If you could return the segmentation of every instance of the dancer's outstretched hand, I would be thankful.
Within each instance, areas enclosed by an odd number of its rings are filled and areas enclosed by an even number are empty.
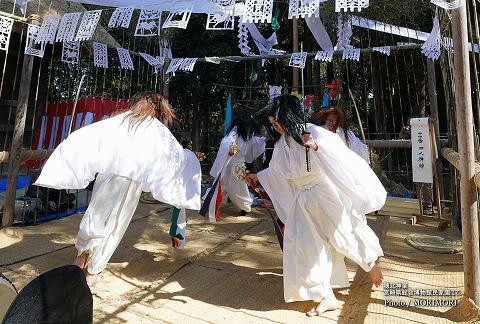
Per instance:
[[[256,174],[248,174],[245,178],[244,180],[247,184],[249,186],[254,187],[252,188],[256,187],[257,181],[258,183],[258,178]]]
[[[303,132],[301,136],[304,144],[304,146],[308,147],[316,151],[318,150],[318,146],[315,142],[313,138],[309,132]]]

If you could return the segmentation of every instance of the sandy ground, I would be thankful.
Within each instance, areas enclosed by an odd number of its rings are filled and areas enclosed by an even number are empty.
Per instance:
[[[269,216],[264,208],[256,208],[246,217],[235,216],[239,213],[229,205],[223,208],[221,221],[214,225],[194,213],[189,214],[188,222],[187,245],[183,251],[171,248],[168,234],[171,207],[161,204],[140,204],[125,236],[104,273],[104,281],[93,287],[95,323],[330,323],[429,323],[476,322],[477,310],[459,296],[447,298],[459,300],[457,307],[385,307],[385,299],[401,300],[397,297],[385,297],[383,288],[373,288],[363,271],[352,263],[347,263],[352,287],[335,292],[343,307],[318,318],[307,318],[304,313],[313,306],[313,302],[284,303],[283,298],[282,275],[282,257]],[[463,291],[462,255],[436,254],[418,251],[404,243],[404,237],[413,232],[439,234],[435,227],[422,225],[410,226],[399,219],[371,216],[368,222],[379,236],[386,255],[379,262],[387,283],[407,283],[410,289],[447,289]],[[74,244],[81,214],[31,227],[0,229],[0,271],[13,281],[17,288],[22,288],[37,275],[55,267],[71,263],[76,255]],[[449,229],[450,234],[455,235],[455,230]]]

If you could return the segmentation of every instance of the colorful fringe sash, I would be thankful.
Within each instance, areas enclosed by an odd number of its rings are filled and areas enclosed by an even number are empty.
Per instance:
[[[175,249],[182,249],[185,247],[186,239],[186,209],[179,209],[174,207],[172,211],[172,216],[170,229],[169,233],[171,237],[172,245]]]
[[[223,199],[222,195],[221,180],[220,182],[221,173],[217,178],[207,194],[203,204],[199,212],[199,214],[205,217],[208,213],[209,222],[214,223],[219,219],[220,213],[220,207],[222,203],[222,199]]]
[[[266,199],[263,196],[258,188],[259,187],[253,187],[253,188],[258,195],[259,195],[263,202],[271,218],[274,225],[275,232],[280,246],[283,252],[284,226],[285,228],[285,226],[282,221],[277,217],[279,216],[274,216],[270,209],[271,206],[267,203]]]

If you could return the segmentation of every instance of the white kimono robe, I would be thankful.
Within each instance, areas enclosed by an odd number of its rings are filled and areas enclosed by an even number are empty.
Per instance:
[[[370,271],[372,263],[383,254],[378,238],[368,226],[364,214],[380,209],[385,204],[386,192],[376,176],[365,161],[346,147],[337,135],[320,127],[309,124],[307,128],[318,145],[318,151],[311,150],[312,171],[307,173],[305,159],[305,147],[284,135],[277,142],[268,168],[258,173],[258,179],[271,198],[278,215],[285,225],[283,260],[284,282],[284,297],[286,302],[309,300],[318,301],[332,293],[332,287],[345,287],[349,285],[344,259],[344,255],[353,260],[366,271]]]
[[[129,120],[124,120],[127,112],[84,127],[74,132],[57,147],[46,163],[35,185],[59,189],[83,189],[98,175],[94,186],[91,200],[80,224],[76,245],[79,255],[84,252],[88,254],[86,266],[89,274],[97,274],[103,271],[125,233],[137,206],[142,191],[151,192],[154,198],[177,207],[198,210],[200,206],[200,193],[201,173],[199,161],[191,151],[182,148],[165,125],[155,118],[149,119],[129,129]]]
[[[347,143],[345,136],[345,132],[341,127],[337,128],[336,132],[347,146],[361,157],[368,163],[370,163],[370,158],[368,146],[365,144],[350,130],[347,131],[348,141]]]
[[[221,142],[215,161],[210,171],[210,175],[216,179],[221,173],[221,185],[224,196],[228,196],[236,207],[247,212],[251,212],[251,206],[253,202],[253,198],[250,193],[247,186],[244,181],[239,181],[234,177],[233,172],[235,165],[240,164],[251,163],[265,151],[266,141],[265,137],[254,136],[245,142],[242,137],[238,136],[235,128]],[[238,150],[236,154],[231,157],[228,154],[232,143],[236,143]]]
[[[153,197],[157,200],[182,208],[199,210],[201,201],[200,193],[201,177],[201,171],[199,161],[191,151],[182,148],[168,128],[154,117],[129,130],[129,121],[124,119],[129,112],[125,112],[114,117],[100,121],[84,127],[74,132],[57,147],[46,163],[35,185],[58,189],[83,189],[94,179],[96,172],[105,176],[114,175],[130,179],[142,184],[142,191],[151,192]]]

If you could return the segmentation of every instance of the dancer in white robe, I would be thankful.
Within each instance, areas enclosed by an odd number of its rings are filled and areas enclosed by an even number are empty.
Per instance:
[[[251,211],[251,206],[253,202],[253,198],[245,183],[237,180],[233,174],[233,171],[236,165],[243,165],[246,163],[251,163],[258,157],[264,153],[266,145],[266,141],[265,137],[255,135],[255,120],[250,116],[244,116],[243,115],[234,119],[229,127],[229,133],[221,142],[216,158],[210,171],[210,175],[216,179],[219,175],[224,199],[230,198],[233,204],[241,210],[241,215],[245,215]],[[236,146],[236,153],[231,151],[232,145]]]
[[[246,181],[252,185],[259,181],[271,198],[278,216],[285,225],[283,252],[284,298],[288,302],[314,300],[320,303],[306,315],[317,316],[324,312],[338,308],[338,302],[331,289],[335,287],[345,287],[349,286],[344,255],[367,271],[377,287],[381,284],[382,274],[375,262],[383,253],[377,237],[367,224],[365,214],[380,209],[385,203],[386,191],[367,163],[343,144],[338,136],[327,130],[309,123],[306,134],[300,136],[304,130],[302,122],[303,116],[299,102],[294,96],[283,96],[275,99],[271,105],[262,110],[263,116],[268,116],[269,124],[266,128],[276,140],[273,154],[268,168],[246,177]],[[311,163],[311,171],[307,172],[305,146],[310,147]]]
[[[345,114],[342,108],[338,107],[332,107],[317,112],[313,114],[311,118],[313,123],[317,125],[321,126],[339,135],[342,140],[350,149],[356,153],[366,161],[370,164],[370,157],[369,150],[368,146],[359,139],[351,130],[347,129],[348,128],[346,123]]]
[[[46,163],[35,185],[58,189],[81,189],[86,187],[97,174],[90,203],[81,221],[76,244],[78,255],[74,263],[87,271],[87,282],[91,285],[100,279],[98,275],[105,267],[121,240],[136,209],[142,191],[151,192],[155,199],[172,205],[178,208],[199,210],[201,201],[200,194],[201,172],[199,162],[194,153],[179,144],[166,126],[175,118],[165,97],[155,93],[146,92],[133,95],[126,111],[116,116],[95,123],[75,131],[57,147]]]

